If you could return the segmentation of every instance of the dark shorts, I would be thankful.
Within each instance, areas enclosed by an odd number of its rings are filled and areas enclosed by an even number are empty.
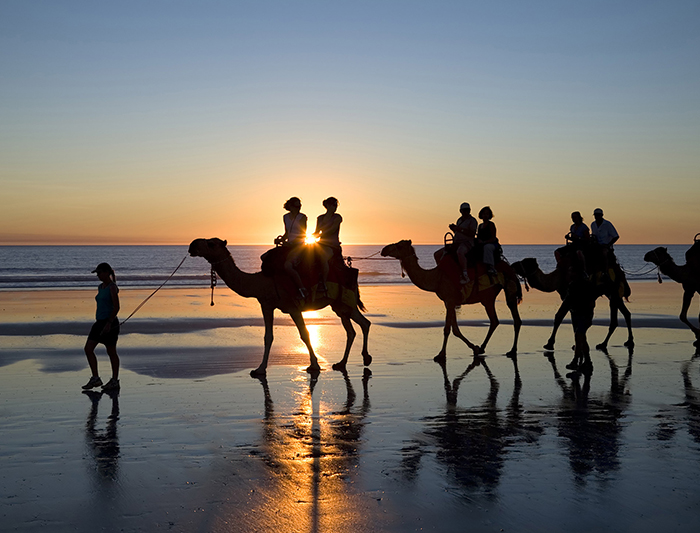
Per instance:
[[[575,333],[581,333],[585,334],[587,330],[591,327],[593,318],[593,312],[588,310],[582,311],[571,310],[571,320],[573,328]]]
[[[117,343],[118,337],[120,330],[119,322],[118,318],[115,318],[112,323],[111,329],[107,334],[103,335],[101,333],[108,321],[107,319],[101,320],[97,320],[92,327],[88,336],[88,340],[92,340],[97,342],[106,346],[115,346]]]

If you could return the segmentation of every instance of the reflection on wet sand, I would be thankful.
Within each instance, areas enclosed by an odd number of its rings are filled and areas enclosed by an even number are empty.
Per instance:
[[[700,391],[692,384],[691,371],[694,367],[697,372],[697,363],[700,359],[699,355],[694,355],[690,360],[683,363],[681,369],[684,391],[684,401],[674,406],[660,409],[656,417],[659,421],[653,437],[660,441],[671,441],[678,430],[679,425],[683,424],[687,425],[688,432],[696,443],[700,444]]]
[[[336,411],[327,411],[318,394],[314,395],[316,379],[311,377],[307,389],[298,392],[298,407],[291,415],[279,416],[276,411],[266,378],[259,378],[264,394],[263,436],[260,451],[256,453],[264,461],[270,476],[266,490],[251,499],[251,508],[246,517],[252,530],[262,529],[292,530],[288,527],[293,524],[293,531],[360,531],[373,529],[371,518],[359,510],[356,504],[357,493],[351,489],[359,459],[365,418],[370,410],[368,387],[371,371],[365,368],[362,380],[362,403],[356,408],[357,396],[348,374],[343,372],[346,398],[342,408]]]
[[[557,410],[558,432],[568,453],[570,466],[574,481],[579,486],[585,485],[590,474],[596,473],[596,480],[606,482],[610,480],[610,474],[620,469],[620,445],[623,426],[622,419],[631,402],[628,386],[632,371],[632,353],[630,349],[623,377],[619,378],[620,369],[610,355],[606,353],[610,369],[610,389],[606,394],[593,398],[589,396],[591,375],[584,375],[582,385],[580,381],[581,375],[576,372],[568,374],[571,379],[570,386],[559,372],[552,352],[545,353],[552,367],[555,380],[564,394]]]
[[[445,413],[438,416],[424,418],[425,430],[402,450],[401,472],[407,480],[416,480],[422,457],[433,452],[438,462],[443,465],[446,473],[456,485],[457,492],[468,499],[480,493],[490,498],[495,498],[508,448],[518,442],[535,443],[543,431],[537,420],[525,418],[520,400],[522,385],[516,357],[511,358],[514,368],[514,383],[513,392],[504,417],[497,405],[499,384],[483,357],[475,357],[466,369],[450,383],[445,363],[440,363],[443,373],[446,402]],[[473,370],[480,367],[484,370],[489,381],[489,389],[486,398],[480,406],[471,408],[461,408],[457,406],[457,397],[461,383]]]

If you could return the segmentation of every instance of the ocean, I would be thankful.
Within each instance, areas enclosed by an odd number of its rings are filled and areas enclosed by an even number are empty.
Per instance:
[[[94,288],[98,282],[92,271],[99,262],[109,262],[115,270],[118,284],[124,288],[155,288],[163,283],[187,254],[187,246],[130,246],[0,246],[0,290],[64,290]],[[411,283],[407,277],[402,277],[399,261],[379,256],[382,245],[344,245],[343,255],[352,258],[354,267],[359,269],[360,284],[394,284]],[[619,262],[628,274],[629,280],[656,280],[656,268],[643,260],[644,254],[658,245],[618,245],[615,249]],[[188,257],[165,287],[193,287],[208,286],[210,267],[204,259]],[[504,255],[510,263],[528,257],[535,257],[545,273],[555,268],[554,251],[559,245],[503,245]],[[260,255],[270,247],[265,245],[230,245],[229,248],[238,266],[244,271],[255,272],[260,270]],[[416,245],[415,249],[421,265],[426,269],[434,266],[433,254],[441,245]],[[684,254],[690,245],[669,245],[668,250],[678,263],[685,263]]]

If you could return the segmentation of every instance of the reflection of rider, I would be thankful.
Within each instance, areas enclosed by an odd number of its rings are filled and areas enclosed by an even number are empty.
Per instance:
[[[325,283],[327,282],[329,271],[329,262],[334,253],[340,252],[339,230],[342,219],[341,215],[336,212],[338,205],[338,200],[332,196],[323,201],[323,205],[326,209],[326,213],[317,217],[317,224],[314,232],[314,236],[319,237],[318,244],[318,254],[321,262],[323,279],[323,290],[326,290]]]
[[[299,289],[300,296],[305,299],[307,294],[301,279],[295,268],[299,263],[301,254],[306,236],[307,219],[306,215],[300,212],[301,206],[300,198],[293,197],[285,202],[284,207],[288,212],[283,217],[285,232],[281,238],[282,245],[290,248],[284,266],[285,269]]]
[[[454,242],[459,263],[462,270],[462,276],[460,281],[463,285],[469,282],[469,277],[467,271],[467,260],[466,256],[470,250],[474,247],[474,241],[477,228],[477,221],[471,214],[470,204],[465,202],[460,205],[460,211],[461,215],[455,224],[449,224],[450,230],[454,232]]]
[[[496,273],[495,266],[495,256],[499,243],[496,232],[496,225],[492,222],[493,212],[489,206],[485,206],[480,211],[478,215],[483,222],[478,226],[477,235],[477,241],[483,245],[483,261],[487,266],[488,272],[492,274]]]

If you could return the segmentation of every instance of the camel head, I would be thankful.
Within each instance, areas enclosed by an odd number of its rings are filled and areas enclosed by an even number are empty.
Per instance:
[[[651,262],[658,266],[671,260],[672,260],[668,253],[667,248],[663,247],[658,247],[655,249],[650,251],[645,254],[644,259],[647,262]]]
[[[199,238],[191,242],[188,251],[191,257],[204,257],[208,262],[212,263],[223,260],[230,256],[230,254],[226,247],[227,241],[216,238],[206,239]]]
[[[515,272],[520,276],[525,278],[535,272],[539,267],[537,260],[534,258],[526,258],[522,260],[514,263],[513,262],[512,266]]]
[[[406,258],[412,255],[415,255],[415,251],[412,245],[412,240],[401,240],[399,242],[387,245],[382,249],[381,254],[382,257],[392,257],[401,260]]]

